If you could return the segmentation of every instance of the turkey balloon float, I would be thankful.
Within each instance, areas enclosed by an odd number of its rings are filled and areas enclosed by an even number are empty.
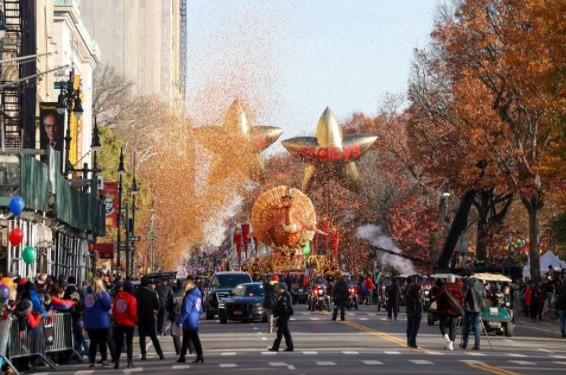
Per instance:
[[[236,173],[240,173],[239,177],[257,179],[263,170],[263,165],[259,154],[275,142],[284,131],[278,127],[266,126],[252,126],[249,120],[248,115],[241,101],[236,99],[228,109],[223,126],[205,126],[194,129],[194,134],[197,140],[206,148],[214,154],[208,179],[209,185],[226,179]]]
[[[365,134],[350,134],[344,135],[333,112],[327,107],[320,118],[315,133],[315,137],[299,137],[286,140],[282,142],[283,146],[293,155],[308,164],[304,172],[302,187],[303,192],[308,193],[313,190],[332,180],[337,180],[344,188],[354,191],[359,191],[361,184],[360,176],[355,163],[372,145],[378,137]]]

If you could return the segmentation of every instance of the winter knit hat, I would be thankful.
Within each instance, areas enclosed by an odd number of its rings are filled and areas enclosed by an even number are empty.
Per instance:
[[[125,281],[123,284],[124,291],[129,292],[127,293],[132,293],[133,291],[133,284],[129,281]]]
[[[278,281],[280,280],[278,275],[273,275],[272,278],[273,281]]]

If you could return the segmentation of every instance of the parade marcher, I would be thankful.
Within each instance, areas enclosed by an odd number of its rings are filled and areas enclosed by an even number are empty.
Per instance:
[[[90,368],[94,368],[97,349],[99,347],[102,360],[103,367],[108,367],[107,360],[107,353],[106,336],[110,323],[109,312],[112,306],[109,295],[106,291],[100,278],[93,279],[93,284],[87,288],[87,293],[84,299],[84,326],[87,331],[90,340],[89,353],[89,358]]]
[[[343,277],[340,277],[336,283],[333,289],[332,293],[334,300],[334,305],[335,303],[332,320],[337,320],[338,309],[340,309],[341,317],[341,321],[345,321],[345,309],[349,294],[349,287]]]
[[[544,304],[543,294],[541,289],[536,281],[532,281],[529,288],[525,291],[525,303],[527,307],[528,305],[530,316],[532,321],[536,321],[537,317],[542,321],[542,308]]]
[[[372,303],[373,296],[373,292],[376,288],[376,286],[373,280],[372,274],[368,274],[366,278],[365,279],[365,287],[367,295],[366,305],[371,305]]]
[[[159,301],[156,291],[149,289],[149,279],[144,278],[141,283],[141,287],[136,291],[135,296],[137,301],[138,319],[138,328],[140,339],[141,360],[146,360],[146,336],[149,336],[160,359],[163,360],[164,356],[156,332],[155,312],[159,310]]]
[[[399,309],[399,303],[401,296],[401,290],[397,278],[394,278],[391,284],[387,286],[385,292],[387,296],[387,304],[388,320],[393,318],[397,321]]]
[[[263,308],[265,309],[265,313],[267,317],[268,325],[268,333],[273,333],[273,308],[277,297],[276,292],[276,286],[279,281],[278,275],[273,275],[270,280],[265,283],[264,284],[265,297],[263,303]]]
[[[480,280],[473,276],[473,272],[470,277],[466,282],[464,288],[464,309],[465,313],[464,318],[464,325],[462,335],[462,342],[459,346],[463,349],[467,348],[470,331],[473,327],[474,332],[475,342],[473,350],[480,350],[480,336],[481,332],[480,327],[481,316],[480,315],[485,305],[486,290]]]
[[[422,307],[423,301],[421,289],[421,285],[417,283],[417,280],[412,280],[407,290],[406,299],[407,331],[406,329],[407,341],[407,348],[419,349],[416,341],[417,335],[419,330],[422,317]]]
[[[202,346],[198,334],[199,323],[202,313],[202,296],[200,291],[192,280],[187,280],[185,283],[185,296],[182,305],[182,307],[180,316],[175,323],[183,329],[183,340],[179,359],[176,361],[180,363],[185,363],[185,358],[186,352],[189,346],[189,341],[193,343],[197,356],[197,357],[193,363],[204,362]]]
[[[449,350],[454,350],[454,344],[456,336],[456,323],[459,316],[463,315],[464,297],[462,291],[455,282],[455,276],[450,274],[447,279],[446,285],[442,279],[437,280],[436,298],[437,302],[437,310],[440,320],[439,327],[442,334],[446,341],[444,349]]]
[[[184,289],[181,283],[181,280],[178,280],[177,285],[173,289],[173,297],[170,301],[170,303],[167,307],[168,317],[171,323],[171,334],[173,341],[176,355],[179,355],[181,348],[181,340],[180,342],[181,329],[175,329],[175,321],[179,318],[181,313],[182,303],[184,295]]]
[[[114,300],[112,311],[115,319],[114,334],[114,339],[116,351],[115,356],[114,368],[118,370],[119,366],[121,353],[124,341],[124,335],[126,336],[127,356],[127,368],[133,368],[133,341],[134,329],[138,323],[137,306],[137,301],[133,294],[133,284],[129,281],[125,281],[123,284],[123,291],[118,292]]]
[[[291,353],[294,349],[293,343],[288,324],[290,317],[294,314],[292,306],[292,298],[290,294],[287,290],[287,285],[283,283],[279,283],[277,286],[278,296],[274,308],[274,315],[277,319],[277,336],[273,343],[272,347],[268,350],[271,351],[278,352],[281,340],[285,336],[286,349],[284,350]]]
[[[566,280],[563,274],[561,281],[561,283],[558,287],[557,293],[556,308],[559,313],[560,317],[560,327],[562,338],[566,338]]]
[[[170,302],[173,297],[173,291],[169,284],[169,279],[163,279],[160,283],[155,289],[158,295],[159,299],[159,309],[157,315],[157,331],[158,335],[163,335],[165,326],[166,316],[167,311],[166,307]]]

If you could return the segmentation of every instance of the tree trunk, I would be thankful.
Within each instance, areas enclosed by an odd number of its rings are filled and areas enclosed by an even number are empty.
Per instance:
[[[489,208],[492,195],[490,191],[482,190],[479,195],[479,202],[475,205],[477,212],[478,216],[477,227],[476,250],[476,259],[481,262],[486,261],[486,257],[488,240],[488,224]]]
[[[528,212],[529,220],[529,232],[530,242],[529,251],[530,269],[531,279],[539,281],[541,276],[540,263],[539,240],[539,221],[538,214],[543,205],[539,195],[535,193],[530,198],[522,197],[522,202]]]

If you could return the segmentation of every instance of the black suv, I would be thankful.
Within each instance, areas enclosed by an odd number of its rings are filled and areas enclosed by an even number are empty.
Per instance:
[[[246,272],[218,272],[214,274],[210,283],[210,287],[206,296],[205,303],[206,319],[209,320],[214,318],[218,313],[218,302],[222,299],[228,297],[233,288],[240,284],[253,282],[251,276]]]

